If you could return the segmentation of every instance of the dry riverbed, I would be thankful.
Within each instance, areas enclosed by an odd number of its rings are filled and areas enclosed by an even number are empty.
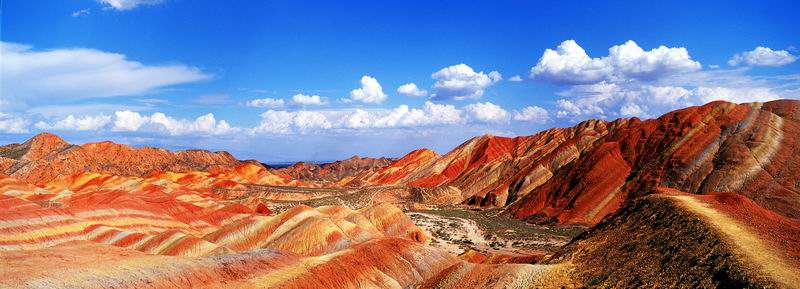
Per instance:
[[[431,239],[431,246],[441,248],[457,255],[461,254],[470,249],[485,253],[492,254],[526,255],[536,253],[551,252],[567,243],[575,236],[585,229],[580,227],[552,227],[535,225],[501,215],[494,210],[476,210],[468,208],[449,208],[436,210],[414,210],[406,212],[417,225],[423,228]]]

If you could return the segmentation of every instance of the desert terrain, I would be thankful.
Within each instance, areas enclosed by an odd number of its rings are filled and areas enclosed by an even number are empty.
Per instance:
[[[611,121],[591,120],[526,136],[506,137],[482,134],[443,154],[421,148],[398,158],[355,157],[326,164],[301,163],[274,169],[254,160],[240,160],[228,153],[199,150],[178,151],[105,142],[72,144],[54,134],[42,133],[22,143],[0,145],[0,288],[576,288],[585,287],[800,288],[800,101],[780,100],[771,102],[737,104],[719,101],[674,111],[653,119],[623,118]]]

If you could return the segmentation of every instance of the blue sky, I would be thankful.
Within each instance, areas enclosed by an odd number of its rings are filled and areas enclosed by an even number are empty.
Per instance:
[[[0,143],[19,142],[41,131],[51,131],[75,143],[109,139],[138,146],[149,145],[176,149],[199,148],[230,151],[240,158],[255,158],[265,162],[339,159],[353,155],[400,156],[415,148],[428,147],[443,153],[478,134],[527,135],[547,128],[569,126],[589,118],[656,117],[669,110],[719,99],[742,102],[800,97],[800,65],[797,61],[800,31],[796,1],[743,2],[669,1],[665,3],[561,1],[348,1],[342,4],[325,1],[82,0],[68,1],[11,0],[1,2]]]

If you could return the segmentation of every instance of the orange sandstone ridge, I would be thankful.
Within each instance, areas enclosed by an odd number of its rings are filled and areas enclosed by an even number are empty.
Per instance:
[[[197,288],[360,288],[364,287],[397,288],[415,286],[434,279],[442,270],[465,262],[442,250],[427,246],[428,238],[400,209],[388,203],[376,203],[357,209],[341,206],[323,206],[315,208],[298,205],[277,214],[263,211],[263,203],[256,197],[237,195],[232,198],[217,191],[271,180],[260,176],[264,167],[260,170],[244,167],[222,172],[155,172],[145,177],[129,177],[98,173],[82,173],[50,181],[43,188],[8,177],[0,178],[0,279],[0,287],[19,288],[109,288]],[[509,270],[485,265],[470,265],[471,270],[491,273]],[[492,281],[499,286],[518,283],[514,274]],[[513,265],[528,268],[533,265]]]
[[[305,181],[319,181],[336,183],[341,180],[345,179],[363,172],[377,170],[390,164],[395,160],[388,158],[375,158],[354,156],[347,159],[328,163],[320,164],[300,162],[284,168],[273,169],[269,170],[277,175],[285,175],[293,179]]]
[[[21,144],[10,144],[0,147],[0,173],[31,183],[41,185],[60,176],[69,175],[86,171],[112,174],[126,176],[143,176],[157,170],[179,172],[208,170],[216,168],[234,167],[243,163],[226,152],[212,152],[204,150],[190,150],[173,152],[163,149],[147,147],[143,148],[135,148],[125,145],[108,142],[89,143],[81,145],[72,145],[55,135],[47,133],[42,133]]]
[[[415,187],[447,187],[460,189],[463,203],[476,206],[505,208],[516,217],[539,223],[577,224],[592,225],[617,209],[624,201],[648,194],[656,187],[668,187],[698,194],[721,191],[736,192],[777,213],[793,219],[800,219],[800,189],[796,180],[800,172],[800,147],[797,143],[800,132],[800,101],[781,100],[764,103],[735,104],[719,101],[675,111],[651,120],[621,119],[613,121],[589,120],[570,128],[554,128],[534,135],[511,138],[486,135],[471,139],[443,156],[424,150],[414,151],[391,165],[375,172],[367,172],[353,178],[350,183],[380,185],[405,185]]]
[[[491,136],[474,137],[443,156],[426,149],[418,149],[397,160],[354,158],[322,166],[303,164],[271,171],[255,161],[239,161],[227,153],[198,150],[173,152],[155,148],[137,148],[106,142],[72,145],[52,134],[42,133],[24,143],[0,146],[0,288],[539,288],[612,287],[756,287],[797,288],[800,283],[800,145],[800,102],[784,100],[764,103],[734,104],[721,101],[675,111],[655,119],[589,120],[569,128],[554,128],[534,135],[511,138]],[[479,231],[499,224],[478,224],[465,217],[464,211],[488,212],[484,222],[510,223],[514,217],[538,224],[591,226],[561,248],[524,254],[475,249],[456,256],[435,243],[457,222],[474,225],[463,235],[482,239],[495,234],[509,236],[507,231]],[[425,222],[410,218],[415,214],[428,216]],[[424,213],[403,211],[419,207],[428,209]],[[542,232],[545,227],[536,227],[530,232]]]

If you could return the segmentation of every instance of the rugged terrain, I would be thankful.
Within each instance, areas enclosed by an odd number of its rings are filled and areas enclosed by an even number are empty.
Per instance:
[[[765,103],[735,104],[721,101],[675,111],[654,119],[593,120],[515,138],[479,136],[442,155],[422,148],[396,160],[357,157],[322,165],[300,163],[281,169],[267,169],[258,162],[237,160],[228,153],[197,150],[175,152],[156,148],[138,148],[107,142],[74,145],[46,132],[23,143],[0,146],[0,269],[0,288],[405,288],[754,287],[797,288],[800,281],[800,147],[796,143],[800,131],[800,102],[784,100]]]
[[[278,175],[286,176],[292,179],[300,180],[309,182],[316,181],[324,184],[335,183],[361,173],[372,171],[382,168],[392,163],[394,159],[382,157],[383,158],[374,158],[354,156],[350,158],[329,163],[318,164],[305,162],[299,162],[284,168],[271,169],[270,171]]]
[[[621,119],[610,122],[595,120],[585,121],[573,127],[550,129],[534,135],[511,138],[487,135],[471,139],[443,156],[427,150],[414,151],[389,166],[374,172],[365,172],[350,181],[358,183],[438,188],[447,187],[461,191],[462,202],[468,205],[505,208],[517,218],[545,224],[569,224],[592,225],[614,211],[625,201],[648,194],[656,187],[669,187],[696,194],[724,191],[742,194],[764,207],[790,218],[800,218],[800,190],[797,177],[800,173],[800,147],[796,136],[800,134],[800,101],[780,100],[764,103],[735,104],[719,101],[700,106],[681,109],[651,120]]]
[[[209,170],[234,166],[243,163],[226,152],[213,152],[202,150],[192,150],[173,152],[163,149],[146,147],[142,148],[133,148],[129,146],[110,142],[89,143],[81,145],[72,145],[55,135],[47,133],[42,133],[21,144],[9,144],[0,147],[0,173],[31,183],[40,185],[61,176],[74,174],[86,171],[119,175],[124,176],[143,176],[155,171],[166,171],[179,172]]]

